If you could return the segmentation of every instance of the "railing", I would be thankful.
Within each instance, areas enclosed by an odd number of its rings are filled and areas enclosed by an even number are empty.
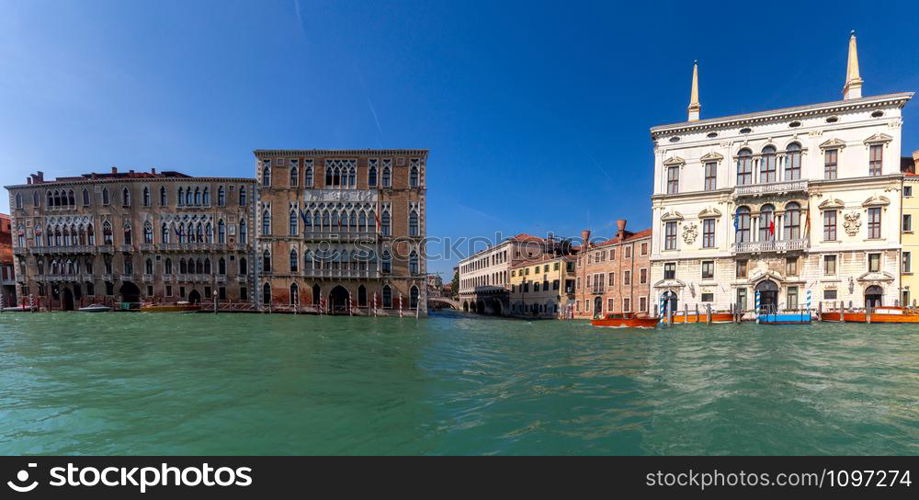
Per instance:
[[[305,269],[302,274],[307,277],[320,278],[344,278],[367,279],[374,279],[379,277],[380,275],[379,271],[374,270],[328,269]]]
[[[354,231],[343,230],[339,231],[303,231],[303,237],[307,240],[326,240],[349,241],[375,241],[377,236],[376,231]]]
[[[132,252],[134,251],[134,247],[133,245],[125,244],[121,244],[123,245],[119,245],[119,251],[122,252]]]
[[[806,191],[808,190],[808,181],[804,180],[795,180],[791,181],[785,181],[759,184],[736,186],[734,192],[734,196],[759,196],[759,195]]]
[[[114,246],[109,244],[105,245],[101,245],[97,247],[98,251],[101,253],[107,253],[109,254],[114,253]]]
[[[782,252],[807,249],[809,244],[807,238],[798,238],[800,239],[744,242],[735,243],[733,253],[753,253],[776,252]]]
[[[14,255],[28,255],[29,252],[29,248],[21,247],[16,247],[13,249]]]
[[[90,253],[94,253],[95,247],[88,245],[77,245],[73,246],[40,246],[32,247],[31,250],[33,254],[69,254]]]
[[[140,250],[145,252],[149,252],[154,250],[154,244],[150,243],[144,243],[140,245]]]
[[[603,294],[605,291],[604,287],[600,286],[602,287],[592,287],[590,291],[591,294]]]
[[[151,274],[143,274],[142,277],[142,281],[145,282],[152,282],[153,280],[153,275]]]

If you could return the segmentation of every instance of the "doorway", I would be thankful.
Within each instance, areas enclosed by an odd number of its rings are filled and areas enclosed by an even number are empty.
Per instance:
[[[597,296],[594,300],[594,318],[598,318],[602,317],[602,298]]]
[[[779,287],[774,281],[766,280],[758,284],[755,289],[759,296],[760,309],[759,310],[760,313],[773,313],[777,311],[778,301],[778,295]]]
[[[62,291],[61,304],[62,310],[66,311],[70,311],[74,310],[74,296],[72,292],[69,288],[64,287]]]
[[[192,290],[189,294],[188,298],[188,302],[191,304],[200,304],[202,299],[200,293],[196,290]]]
[[[874,308],[882,306],[883,290],[880,286],[872,285],[867,288],[865,292],[865,303],[866,307],[870,308]]]
[[[678,313],[678,305],[677,294],[672,291],[668,291],[663,294],[662,298],[664,303],[663,316],[665,318],[667,317],[668,311],[674,314]]]
[[[334,313],[348,313],[349,292],[343,286],[339,285],[332,289],[329,296],[329,312]]]
[[[127,303],[135,303],[140,301],[140,291],[138,287],[132,282],[128,281],[123,283],[123,284],[120,288],[119,292],[121,296],[121,301]]]

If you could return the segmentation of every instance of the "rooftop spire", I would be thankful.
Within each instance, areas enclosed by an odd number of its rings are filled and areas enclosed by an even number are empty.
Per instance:
[[[700,118],[700,114],[701,106],[699,102],[698,79],[698,61],[694,61],[692,81],[690,103],[688,107],[688,121],[698,121]]]
[[[861,98],[861,89],[863,81],[860,76],[857,49],[857,45],[855,31],[852,29],[849,42],[846,80],[843,91],[843,97],[845,100]]]

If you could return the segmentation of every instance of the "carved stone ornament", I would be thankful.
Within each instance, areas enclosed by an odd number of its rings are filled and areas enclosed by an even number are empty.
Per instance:
[[[698,235],[698,230],[695,224],[690,223],[683,226],[682,236],[685,243],[688,244],[693,244],[696,239]]]
[[[860,216],[860,212],[850,212],[844,215],[845,220],[843,224],[846,232],[849,236],[856,236],[859,232],[861,225]]]

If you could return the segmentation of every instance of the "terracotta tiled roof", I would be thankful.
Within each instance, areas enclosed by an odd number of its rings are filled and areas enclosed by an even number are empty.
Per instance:
[[[633,233],[626,231],[623,241],[624,242],[650,237],[652,234],[652,230],[653,229],[649,228],[635,233]],[[617,237],[611,238],[605,241],[592,246],[592,248],[614,245],[620,243],[618,236]]]
[[[510,238],[511,240],[518,241],[544,241],[544,238],[539,237],[531,235],[525,233],[521,233]]]

